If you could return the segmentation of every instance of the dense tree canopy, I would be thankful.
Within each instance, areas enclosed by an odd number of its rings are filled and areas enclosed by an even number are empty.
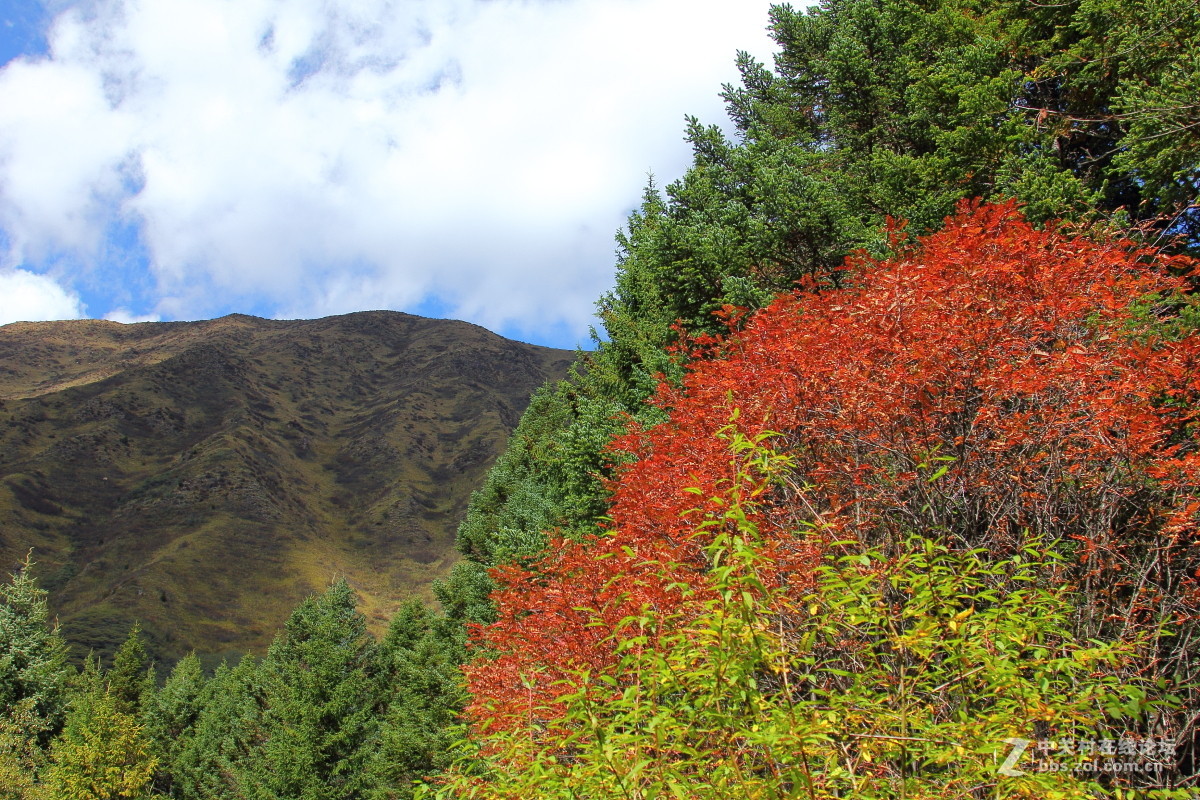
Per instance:
[[[877,256],[888,253],[887,218],[904,219],[917,234],[935,230],[961,199],[1020,200],[1029,220],[1065,219],[1101,225],[1169,252],[1200,249],[1200,118],[1195,101],[1200,85],[1200,12],[1186,0],[1081,0],[1047,5],[1018,0],[836,0],[803,11],[783,4],[772,9],[770,25],[779,49],[772,68],[741,55],[741,84],[724,88],[737,138],[691,119],[686,133],[695,154],[691,169],[664,191],[652,183],[619,239],[616,285],[598,304],[603,327],[597,351],[582,356],[577,376],[530,407],[507,454],[473,504],[461,537],[468,559],[483,565],[502,563],[553,526],[587,532],[604,513],[605,443],[622,431],[627,417],[653,422],[654,409],[645,405],[661,374],[678,379],[683,359],[668,352],[682,330],[695,334],[723,329],[713,314],[726,304],[757,309],[804,279],[811,288],[841,284],[843,258],[862,247]],[[462,584],[481,585],[477,573]]]
[[[1014,553],[1029,534],[1049,537],[1073,566],[1072,585],[1082,593],[1072,636],[1141,643],[1136,666],[1185,685],[1194,680],[1188,638],[1154,634],[1162,620],[1187,620],[1194,609],[1190,454],[1194,311],[1175,275],[1186,269],[1170,254],[1200,251],[1200,119],[1196,107],[1200,21],[1194,4],[1178,0],[1076,0],[1048,5],[1015,0],[834,0],[806,10],[776,5],[769,24],[780,50],[770,66],[740,55],[741,84],[724,87],[735,135],[688,120],[693,166],[665,190],[652,182],[619,239],[616,285],[598,304],[604,328],[570,380],[545,390],[531,406],[459,533],[466,559],[439,595],[457,618],[497,623],[483,643],[501,654],[472,666],[476,713],[496,724],[573,691],[554,682],[580,668],[603,671],[621,659],[607,634],[652,594],[658,610],[671,607],[661,589],[623,588],[664,563],[703,564],[699,544],[682,553],[696,497],[718,497],[727,452],[717,433],[736,409],[750,431],[781,430],[796,462],[789,516],[759,520],[774,569],[794,575],[819,571],[823,552],[796,545],[795,525],[816,524],[893,555],[914,532],[993,554]],[[1038,232],[1004,206],[985,220],[957,221],[953,234],[988,272],[946,252],[934,261],[942,282],[896,273],[907,252],[889,220],[906,220],[908,234],[933,234],[962,200],[1019,201],[1025,220],[1098,237],[1125,236],[1148,250]],[[691,343],[748,321],[750,333],[716,349]],[[491,565],[503,565],[498,615],[486,600]],[[614,451],[607,446],[632,424],[650,432]],[[872,303],[851,316],[837,306],[859,291]],[[762,318],[724,310],[766,308],[780,292],[789,295]],[[954,306],[981,290],[997,304],[974,300],[966,318]],[[1013,313],[1039,282],[1040,306]],[[894,283],[890,298],[872,281],[881,268]],[[1017,264],[1044,269],[1022,286]],[[637,459],[618,484],[611,481],[631,452]],[[1180,743],[1192,740],[1186,721],[1174,720]],[[595,538],[609,515],[614,537]],[[813,375],[801,392],[793,373]],[[755,340],[775,324],[775,342]],[[796,518],[796,496],[812,506]],[[670,411],[676,424],[656,428]]]
[[[136,716],[126,701],[106,682],[94,660],[79,678],[62,734],[52,744],[49,764],[44,774],[44,796],[49,800],[143,800],[150,797],[152,780],[157,762],[151,751],[151,744]]]
[[[1021,681],[1060,688],[996,723],[1067,736],[1074,722],[1068,704],[1097,691],[1112,714],[1148,674],[1194,692],[1191,638],[1172,635],[1199,612],[1196,407],[1200,399],[1200,337],[1189,322],[1194,315],[1185,280],[1171,276],[1193,270],[1194,261],[1034,228],[1009,205],[966,208],[939,232],[915,244],[892,243],[899,254],[885,261],[863,258],[851,264],[846,288],[784,295],[725,341],[706,337],[694,345],[710,355],[694,363],[679,387],[662,384],[656,401],[671,418],[617,444],[637,456],[622,472],[612,498],[610,530],[596,538],[556,541],[542,561],[496,570],[498,621],[480,630],[487,656],[469,666],[472,710],[485,742],[546,744],[531,755],[527,747],[501,774],[521,775],[529,759],[573,752],[580,744],[579,698],[628,700],[630,649],[660,646],[659,638],[688,625],[700,642],[669,641],[666,653],[702,646],[735,593],[725,583],[740,540],[754,568],[737,587],[755,612],[742,621],[749,631],[778,631],[769,644],[794,671],[814,658],[803,608],[839,609],[828,582],[856,581],[853,572],[829,571],[830,554],[874,552],[894,591],[910,580],[931,580],[928,562],[911,574],[913,537],[936,537],[917,547],[971,559],[970,576],[978,584],[947,589],[950,610],[868,601],[855,639],[878,644],[892,607],[914,626],[886,635],[914,638],[930,618],[978,613],[973,624],[998,625],[1013,609],[1000,600],[1027,579],[1049,592],[1024,598],[1048,627],[988,630],[973,635],[1056,638],[1066,657],[1106,663],[1108,672],[1038,677],[1036,657],[1020,668],[1020,647],[1011,666]],[[864,689],[837,677],[860,673],[856,644],[807,672],[823,692]],[[774,713],[808,696],[808,689],[761,685],[763,661],[739,666],[758,676],[760,697]],[[1195,724],[1186,713],[1170,716],[1167,731],[1182,753],[1191,753]],[[1060,552],[1067,561],[1040,561],[1035,577],[1013,578],[1025,550]],[[953,654],[947,632],[931,636],[926,655],[942,667]],[[664,746],[647,731],[613,760]],[[977,681],[964,703],[985,703],[1005,696]],[[794,719],[779,732],[802,737],[812,718]],[[1115,649],[1085,655],[1083,641],[1110,641]],[[880,796],[904,796],[903,779]],[[701,773],[682,745],[673,753]],[[886,695],[862,702],[888,708]]]

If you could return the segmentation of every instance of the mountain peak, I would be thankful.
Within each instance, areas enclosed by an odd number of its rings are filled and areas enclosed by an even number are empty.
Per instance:
[[[0,327],[0,553],[13,566],[31,546],[66,635],[77,647],[111,651],[136,618],[159,654],[170,659],[193,649],[210,655],[262,649],[298,600],[344,575],[362,596],[369,616],[381,623],[400,600],[428,596],[431,580],[444,576],[455,559],[452,536],[471,492],[478,487],[537,386],[566,373],[571,353],[511,341],[468,323],[428,319],[393,311],[369,311],[311,320],[270,320],[238,314],[207,321],[123,324],[97,320],[13,324]]]

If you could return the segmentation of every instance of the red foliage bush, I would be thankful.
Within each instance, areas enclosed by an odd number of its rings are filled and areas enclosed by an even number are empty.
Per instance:
[[[526,726],[532,717],[546,715],[574,669],[603,672],[617,661],[608,638],[614,626],[648,606],[663,613],[684,603],[677,581],[704,590],[704,533],[696,520],[720,518],[723,497],[739,465],[720,432],[733,422],[749,438],[773,431],[768,443],[791,458],[791,470],[753,508],[779,582],[805,588],[823,543],[836,539],[895,547],[909,532],[940,533],[949,544],[1010,554],[1029,532],[1075,544],[1077,580],[1088,604],[1080,633],[1113,637],[1127,634],[1126,621],[1196,613],[1197,401],[1200,397],[1200,334],[1170,321],[1187,302],[1185,279],[1194,262],[1137,249],[1127,242],[1095,241],[1031,227],[1011,205],[964,207],[944,228],[884,262],[861,257],[848,264],[850,288],[783,295],[695,363],[680,387],[661,386],[656,402],[671,410],[667,424],[631,433],[614,446],[635,455],[615,486],[609,534],[584,542],[556,541],[540,564],[497,569],[499,621],[475,633],[477,642],[497,655],[468,667],[473,717],[501,727]],[[583,609],[596,609],[604,625],[590,625]]]

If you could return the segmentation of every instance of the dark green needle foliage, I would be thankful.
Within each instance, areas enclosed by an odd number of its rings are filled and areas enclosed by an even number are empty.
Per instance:
[[[355,609],[356,596],[345,580],[338,580],[323,595],[307,598],[293,613],[261,664],[261,677],[266,708],[263,717],[261,753],[257,760],[259,787],[254,796],[276,800],[338,800],[361,797],[366,788],[366,766],[375,743],[381,695],[376,666],[376,645],[367,634],[365,618]]]
[[[13,576],[11,582],[0,587],[0,798],[20,798],[31,787],[46,758],[46,750],[53,736],[61,729],[65,715],[67,682],[71,671],[67,665],[65,644],[51,623],[44,592],[31,574],[32,560],[27,558],[21,570]]]
[[[574,376],[530,406],[509,448],[473,501],[459,538],[467,559],[487,566],[527,555],[547,527],[586,531],[604,513],[605,445],[630,417],[646,421],[645,402],[661,378],[675,379],[688,353],[669,353],[683,329],[691,335],[722,332],[727,324],[713,315],[727,304],[753,310],[780,292],[840,284],[843,258],[861,248],[882,256],[890,249],[886,219],[906,220],[910,234],[934,231],[962,198],[1018,198],[1032,221],[1063,219],[1110,228],[1160,247],[1200,251],[1200,66],[1200,11],[1186,0],[1080,0],[1046,5],[1017,0],[831,0],[813,8],[772,7],[769,28],[779,48],[771,66],[739,54],[740,84],[723,87],[735,136],[691,118],[685,131],[694,153],[691,169],[663,190],[652,182],[619,237],[616,283],[597,305],[604,328],[594,352],[580,355]]]
[[[199,660],[195,654],[190,654],[176,664],[162,688],[143,696],[142,717],[158,763],[155,785],[158,791],[169,796],[172,792],[175,766],[195,735],[195,729],[203,708],[206,684]]]
[[[261,681],[259,663],[247,655],[234,667],[222,664],[200,690],[195,702],[199,709],[195,720],[177,745],[158,739],[156,743],[160,751],[168,750],[170,759],[168,779],[173,797],[189,800],[229,800],[254,796],[258,782],[256,764],[263,735],[264,692]],[[164,732],[163,724],[151,725],[151,731]],[[167,694],[171,684],[169,680],[162,693]]]
[[[140,626],[135,624],[128,636],[114,655],[112,665],[107,674],[107,682],[108,688],[119,711],[136,716],[142,711],[143,697],[153,693],[155,681],[153,669],[141,633]]]
[[[693,352],[692,337],[723,334],[739,317],[730,307],[755,310],[783,291],[821,292],[845,283],[844,259],[857,251],[885,257],[897,246],[896,225],[908,236],[935,232],[962,199],[1017,199],[1035,224],[1060,219],[1082,230],[1123,235],[1168,252],[1200,253],[1200,10],[1188,0],[1076,0],[1046,4],[1015,0],[830,0],[813,7],[773,6],[768,24],[779,49],[769,65],[739,53],[740,81],[723,91],[734,127],[729,132],[695,118],[685,122],[693,163],[683,176],[663,187],[650,180],[640,205],[618,235],[616,284],[599,301],[595,351],[579,354],[572,376],[539,392],[470,508],[458,536],[464,560],[438,592],[447,614],[462,621],[492,621],[488,567],[513,562],[532,563],[548,532],[587,533],[602,527],[614,465],[606,447],[632,423],[650,426],[659,420],[646,404],[661,381],[677,382]]]
[[[379,661],[388,701],[380,721],[379,745],[370,764],[371,786],[367,796],[375,800],[393,800],[412,797],[414,782],[444,769],[450,762],[450,745],[459,738],[455,725],[458,713],[465,701],[459,668],[466,656],[463,627],[447,617],[435,614],[419,602],[413,601],[402,606],[393,618],[380,647]]]
[[[69,674],[66,659],[66,647],[50,617],[46,600],[46,592],[40,588],[30,571],[34,563],[28,558],[23,567],[8,584],[0,587],[0,717],[8,719],[21,708],[25,732],[34,738],[39,746],[44,746],[62,725],[65,712],[66,684]]]

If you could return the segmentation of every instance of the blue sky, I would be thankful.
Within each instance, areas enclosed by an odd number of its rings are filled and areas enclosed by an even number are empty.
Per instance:
[[[682,138],[685,113],[725,125],[720,86],[738,79],[734,61],[738,49],[770,59],[766,0],[3,0],[0,23],[0,321],[94,317],[123,321],[201,319],[237,312],[293,319],[382,308],[469,320],[514,338],[563,347],[586,344],[596,298],[612,285],[615,233],[639,199],[649,172],[662,184],[680,175],[691,157]]]

